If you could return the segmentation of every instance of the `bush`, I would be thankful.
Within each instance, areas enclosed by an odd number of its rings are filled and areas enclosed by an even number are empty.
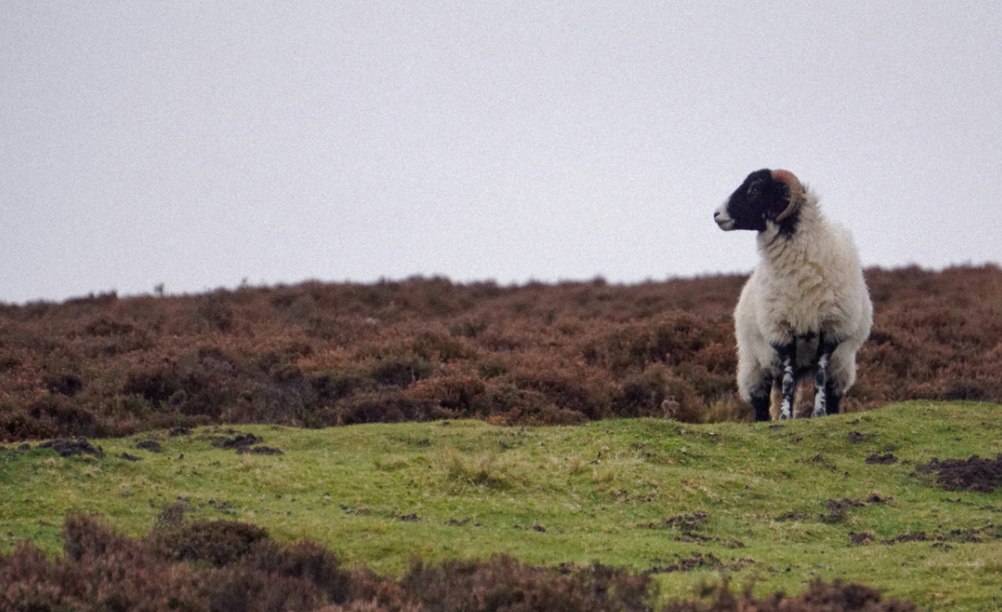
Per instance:
[[[87,297],[58,304],[0,305],[0,402],[0,437],[11,440],[135,431],[167,426],[250,422],[318,426],[454,416],[484,418],[501,423],[568,423],[614,416],[669,416],[688,421],[744,419],[750,410],[735,394],[736,351],[731,315],[745,277],[716,276],[618,287],[601,281],[500,287],[492,283],[461,285],[439,278],[365,285],[309,283],[177,297]],[[996,265],[931,272],[914,268],[865,271],[876,308],[873,334],[859,355],[857,382],[842,404],[850,412],[908,399],[1002,401],[1002,271]]]
[[[702,422],[705,407],[701,399],[689,382],[676,376],[663,364],[657,364],[647,368],[643,373],[627,380],[622,386],[621,392],[613,399],[612,408],[617,417],[648,417],[671,418],[686,422]]]
[[[555,569],[525,565],[505,555],[485,561],[447,560],[430,564],[416,558],[400,580],[387,579],[364,568],[341,569],[340,560],[329,551],[308,541],[282,547],[253,526],[219,521],[207,538],[206,523],[185,524],[181,506],[167,507],[153,532],[140,540],[119,534],[88,515],[67,515],[63,532],[66,556],[51,559],[31,544],[20,543],[10,555],[0,555],[0,610],[145,610],[151,612],[182,610],[197,612],[232,611],[312,610],[370,612],[455,612],[481,610],[516,612],[653,612],[658,593],[651,577],[601,565]],[[773,612],[798,610],[824,612],[910,612],[917,609],[909,602],[882,599],[879,592],[863,585],[814,581],[804,593],[787,597],[779,593],[765,599],[735,595],[724,585],[711,590],[712,601],[669,602],[666,612],[722,612],[730,610]],[[198,553],[181,553],[167,533],[188,534],[187,540],[199,540]]]
[[[223,520],[185,522],[183,518],[184,503],[167,506],[158,519],[157,525],[148,538],[152,550],[167,560],[205,561],[217,567],[227,566],[248,555],[255,544],[266,540],[268,535],[266,530],[246,523]]]

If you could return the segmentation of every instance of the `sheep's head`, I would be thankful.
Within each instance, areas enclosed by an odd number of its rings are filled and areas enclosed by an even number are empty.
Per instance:
[[[750,174],[722,206],[715,211],[714,220],[724,231],[737,230],[745,230],[766,231],[768,221],[778,225],[795,216],[804,200],[804,191],[799,179],[789,171],[762,169]]]

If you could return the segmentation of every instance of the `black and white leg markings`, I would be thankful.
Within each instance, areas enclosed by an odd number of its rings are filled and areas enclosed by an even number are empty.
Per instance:
[[[780,411],[780,420],[784,420],[792,418],[792,411],[796,384],[795,365],[797,340],[795,336],[786,344],[775,347],[780,358],[781,368],[781,385],[782,399]]]
[[[838,412],[840,398],[833,393],[833,388],[828,378],[827,369],[830,363],[832,354],[837,347],[839,343],[822,334],[819,341],[814,381],[815,389],[815,399],[812,417],[819,417]]]

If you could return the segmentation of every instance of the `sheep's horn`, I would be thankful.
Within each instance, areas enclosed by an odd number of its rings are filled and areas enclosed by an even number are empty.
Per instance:
[[[772,171],[772,177],[776,180],[782,181],[788,185],[790,194],[789,203],[786,209],[776,217],[775,221],[780,222],[795,212],[801,206],[803,199],[803,188],[801,182],[793,173],[786,170],[779,169]]]

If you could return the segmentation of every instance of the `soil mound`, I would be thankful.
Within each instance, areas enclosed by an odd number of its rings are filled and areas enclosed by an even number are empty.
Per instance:
[[[943,461],[934,458],[930,463],[921,465],[916,468],[918,472],[925,473],[938,472],[937,484],[947,490],[958,491],[988,492],[1002,486],[1002,453],[994,460],[981,458],[976,454],[965,460],[950,459]]]
[[[86,454],[91,455],[97,458],[104,458],[104,452],[99,447],[95,447],[84,438],[78,438],[74,439],[66,438],[59,438],[39,444],[37,448],[51,448],[63,457],[78,456]]]
[[[898,458],[890,453],[883,455],[878,455],[874,454],[867,457],[865,461],[868,464],[894,464],[898,462]]]

